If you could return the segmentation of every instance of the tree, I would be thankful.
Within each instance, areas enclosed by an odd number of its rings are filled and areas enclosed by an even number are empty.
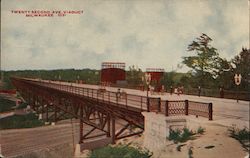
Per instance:
[[[174,71],[170,71],[172,72],[165,72],[161,80],[161,84],[165,86],[165,88],[169,89],[172,85],[172,88],[175,84],[174,78],[176,74],[176,72]]]
[[[143,73],[141,69],[132,65],[133,66],[129,66],[129,71],[127,71],[126,79],[131,86],[137,86],[141,84],[142,82],[142,78],[144,74]]]
[[[250,49],[242,48],[242,51],[238,54],[240,55],[235,56],[232,60],[233,73],[241,74],[242,78],[241,87],[242,90],[246,90],[250,91],[250,85],[249,87],[250,79]]]
[[[217,81],[218,86],[222,87],[226,89],[228,89],[232,88],[233,82],[232,77],[233,75],[231,62],[230,62],[225,59],[220,59],[218,65],[219,65]]]
[[[190,44],[189,43],[187,51],[192,52],[196,53],[195,54],[194,56],[183,57],[183,64],[184,64],[189,67],[193,70],[193,73],[198,80],[199,84],[202,86],[208,86],[209,82],[209,81],[214,80],[217,76],[218,78],[219,66],[220,68],[219,62],[221,59],[218,54],[217,49],[211,46],[210,43],[212,40],[210,37],[203,33],[203,34]]]

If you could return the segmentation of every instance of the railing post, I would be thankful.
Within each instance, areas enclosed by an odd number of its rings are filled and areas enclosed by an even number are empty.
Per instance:
[[[185,100],[185,115],[186,115],[190,114],[188,112],[189,107],[189,103],[188,100]]]
[[[148,96],[147,99],[147,112],[150,112],[150,102]]]
[[[165,116],[169,116],[169,102],[170,101],[166,100],[165,105]]]
[[[161,98],[159,96],[158,101],[158,112],[161,112]]]
[[[213,120],[213,116],[212,103],[209,103],[208,109],[209,113],[209,120]]]

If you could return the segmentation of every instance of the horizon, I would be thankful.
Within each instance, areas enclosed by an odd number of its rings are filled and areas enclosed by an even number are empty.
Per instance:
[[[27,69],[11,70],[2,70],[2,72],[8,72],[23,71],[57,71],[64,70],[62,71],[71,70],[78,71],[87,70],[96,71],[100,71],[103,69],[99,69],[83,68],[79,69],[71,68],[61,68],[57,69]],[[168,73],[172,72],[179,73],[188,73],[190,72],[186,72],[170,71],[165,71],[164,69],[164,73]],[[146,70],[143,70],[141,69],[142,72],[146,72]],[[129,72],[129,70],[125,68],[126,73],[128,70]],[[141,68],[139,67],[138,67],[139,69]]]
[[[162,68],[167,72],[173,71],[187,73],[190,69],[182,65],[182,57],[194,54],[186,51],[189,44],[203,33],[206,34],[213,39],[211,45],[218,49],[219,56],[229,60],[240,53],[242,47],[249,49],[249,0],[230,1],[224,0],[219,1],[215,0],[208,1],[204,0],[178,1],[170,0],[156,1],[126,1],[122,0],[118,1],[101,1],[97,0],[91,1],[82,1],[78,0],[72,1],[60,0],[46,1],[40,0],[36,1],[26,0],[21,1],[15,0],[10,1],[1,0],[1,19],[2,23],[1,32],[1,57],[2,55],[1,67],[3,71],[18,70],[45,70],[68,69],[101,69],[101,63],[106,61],[119,62],[125,62],[128,67],[133,65],[137,66],[143,70],[147,68]],[[59,11],[68,10],[78,10],[83,12],[77,14],[71,14],[67,13],[64,17],[27,17],[23,14],[19,14],[13,13],[17,10],[25,11],[38,10],[55,10]]]

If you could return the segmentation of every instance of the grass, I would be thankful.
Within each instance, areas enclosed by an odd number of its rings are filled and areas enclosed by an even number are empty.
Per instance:
[[[233,126],[228,129],[228,130],[230,133],[230,137],[234,138],[240,142],[245,149],[249,151],[250,149],[250,133],[249,129],[246,128],[246,127],[242,129],[237,128],[236,126]]]
[[[197,134],[203,134],[205,131],[205,129],[201,127],[200,126],[197,130]]]
[[[170,130],[169,136],[168,138],[169,140],[173,140],[175,144],[176,143],[181,142],[186,142],[188,140],[192,139],[192,136],[196,134],[191,130],[190,130],[187,128],[183,128],[183,130],[178,129],[174,130]]]
[[[44,122],[40,120],[38,120],[38,118],[35,114],[31,113],[30,113],[26,115],[15,115],[8,117],[0,119],[0,129],[7,129],[24,128],[29,128],[36,127],[44,125]]]
[[[170,130],[169,137],[166,138],[169,140],[173,140],[174,142],[175,143],[182,142],[180,143],[185,142],[188,140],[193,139],[195,138],[193,136],[197,134],[203,134],[205,131],[205,129],[201,127],[199,127],[196,132],[194,132],[191,130],[187,128],[183,128],[182,130],[178,129],[174,130]]]
[[[4,112],[12,110],[15,105],[16,105],[14,101],[11,101],[6,99],[2,97],[0,97],[0,112]]]
[[[125,145],[117,145],[119,146],[111,147],[113,146],[108,146],[103,148],[97,149],[94,150],[90,153],[89,158],[149,158],[153,155],[148,151],[145,151],[132,147]]]

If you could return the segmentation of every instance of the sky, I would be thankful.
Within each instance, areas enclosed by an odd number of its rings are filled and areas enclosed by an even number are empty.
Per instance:
[[[162,68],[166,71],[170,71],[175,70],[179,72],[185,72],[189,70],[186,66],[178,67],[176,66],[182,62],[182,57],[186,56],[195,55],[191,52],[187,52],[187,48],[189,44],[203,33],[205,33],[213,39],[211,45],[217,49],[222,58],[231,59],[241,51],[242,46],[249,48],[249,0],[125,0],[34,0],[2,0],[1,5],[1,37],[2,69],[7,70],[44,69],[67,69],[69,68],[80,69],[88,68],[93,69],[101,69],[101,62],[126,62],[126,69],[133,64],[145,71],[146,68]],[[81,11],[81,14],[67,14],[63,17],[53,13],[53,17],[26,17],[26,14],[12,13],[12,11],[22,11],[60,11]]]

